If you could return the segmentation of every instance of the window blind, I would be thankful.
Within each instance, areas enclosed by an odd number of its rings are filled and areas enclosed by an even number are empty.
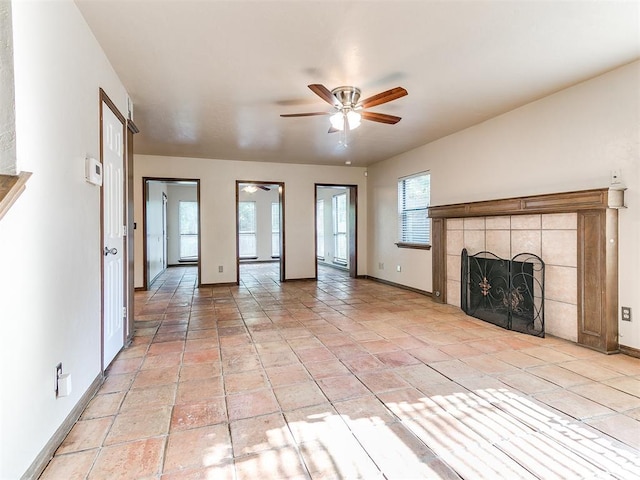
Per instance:
[[[428,216],[428,208],[430,201],[430,173],[423,172],[411,176],[403,177],[398,180],[398,202],[399,242],[403,243],[422,244],[429,244],[430,240],[430,222]]]

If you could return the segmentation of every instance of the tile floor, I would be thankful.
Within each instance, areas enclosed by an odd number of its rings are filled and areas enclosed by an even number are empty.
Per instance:
[[[510,332],[465,316],[458,309],[434,303],[427,297],[367,280],[352,280],[333,270],[322,270],[319,281],[277,283],[277,274],[268,266],[243,267],[241,286],[195,289],[195,268],[170,268],[155,284],[151,291],[136,293],[136,335],[132,346],[121,352],[107,372],[106,380],[40,478],[49,479],[397,479],[505,479],[528,478],[555,479],[636,479],[640,470],[640,360],[622,355],[606,356],[555,338],[542,339]]]

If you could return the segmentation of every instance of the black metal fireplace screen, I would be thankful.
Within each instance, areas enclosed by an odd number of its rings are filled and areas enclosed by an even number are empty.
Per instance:
[[[462,249],[461,295],[461,309],[469,315],[508,329],[537,336],[544,337],[544,263],[539,256],[529,253],[521,253],[510,259],[503,259],[490,252],[483,252],[468,256],[467,249]]]

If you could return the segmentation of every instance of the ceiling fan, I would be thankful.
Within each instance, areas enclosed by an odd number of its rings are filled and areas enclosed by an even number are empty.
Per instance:
[[[272,189],[269,187],[264,185],[258,184],[248,184],[244,186],[243,185],[242,190],[248,193],[254,193],[259,189],[261,189],[265,191],[269,191]]]
[[[352,130],[359,126],[361,119],[388,124],[395,124],[400,121],[401,117],[386,114],[364,111],[365,109],[389,102],[407,95],[407,91],[401,87],[397,87],[359,101],[361,93],[360,89],[352,86],[342,86],[330,90],[321,84],[312,84],[307,86],[317,95],[335,108],[335,112],[315,112],[292,114],[281,114],[280,117],[299,117],[323,115],[330,115],[331,126],[329,133]]]

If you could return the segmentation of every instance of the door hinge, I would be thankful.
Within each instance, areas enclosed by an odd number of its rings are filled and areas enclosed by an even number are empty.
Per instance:
[[[127,307],[123,307],[122,312],[123,318],[126,319],[127,317]]]
[[[122,236],[127,236],[127,226],[125,225],[123,225],[122,230]]]

